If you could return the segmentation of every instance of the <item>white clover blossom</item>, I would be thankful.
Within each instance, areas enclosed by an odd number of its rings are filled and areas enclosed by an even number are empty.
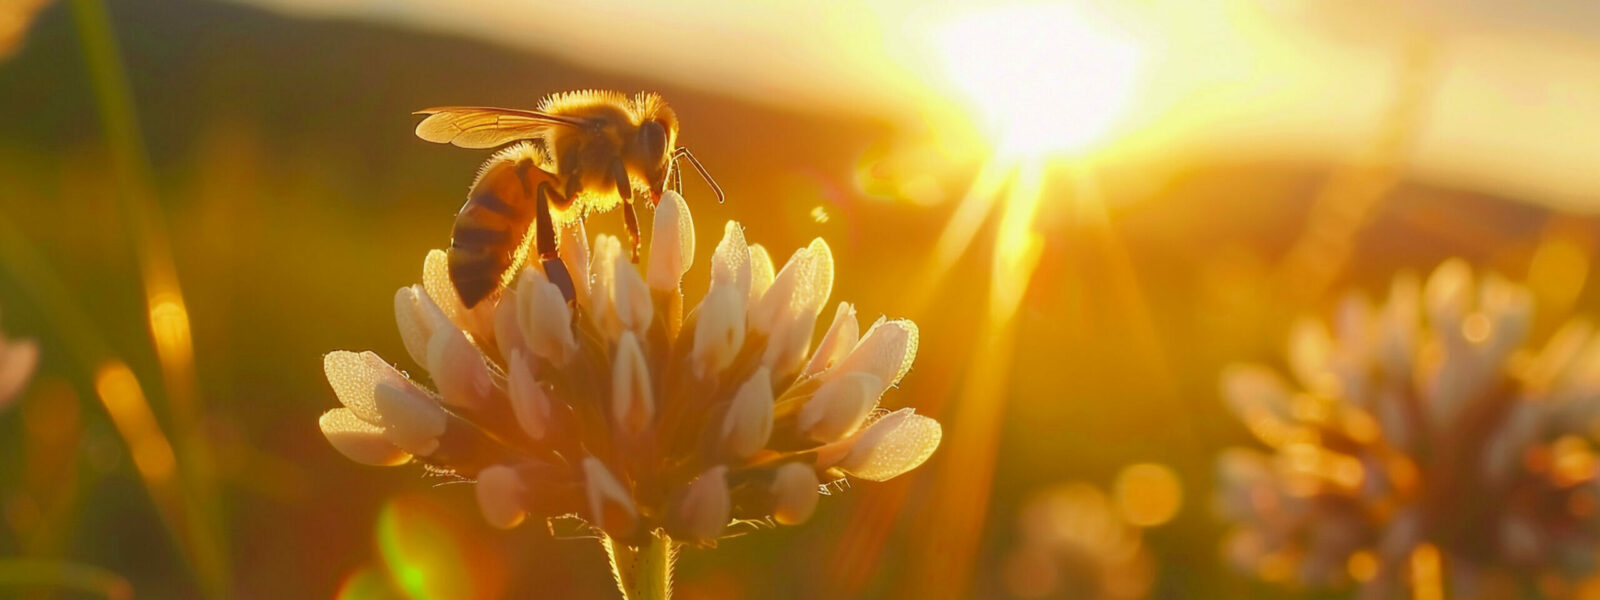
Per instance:
[[[1155,559],[1144,542],[1141,529],[1128,523],[1110,498],[1096,486],[1080,482],[1055,485],[1032,494],[1022,506],[1017,518],[1017,542],[1004,558],[1000,575],[1012,597],[1020,598],[1067,598],[1091,600],[1130,600],[1146,597],[1152,588],[1156,573]]]
[[[1486,597],[1531,584],[1546,590],[1593,570],[1600,531],[1600,486],[1596,480],[1600,392],[1600,339],[1586,320],[1570,320],[1540,347],[1528,346],[1534,301],[1528,289],[1491,274],[1476,281],[1465,261],[1453,260],[1441,264],[1424,283],[1405,275],[1395,280],[1386,303],[1374,306],[1356,294],[1344,300],[1330,326],[1306,319],[1292,331],[1287,361],[1293,384],[1263,365],[1238,365],[1225,370],[1221,384],[1224,399],[1269,451],[1233,448],[1220,457],[1221,511],[1237,525],[1226,546],[1233,561],[1267,579],[1313,585],[1359,584],[1364,597],[1393,597],[1409,587],[1424,586],[1452,597]]]
[[[611,539],[637,545],[658,532],[685,543],[711,544],[735,522],[801,523],[815,510],[822,483],[845,477],[882,481],[899,475],[925,462],[941,439],[939,424],[908,409],[880,409],[878,398],[908,372],[917,348],[917,329],[911,321],[879,319],[861,335],[853,306],[841,302],[814,352],[811,342],[819,315],[832,291],[834,260],[827,243],[816,239],[775,270],[764,248],[746,244],[741,226],[730,221],[709,260],[710,286],[701,302],[686,313],[679,281],[696,261],[693,222],[681,196],[668,192],[656,212],[645,274],[629,261],[616,237],[601,235],[589,246],[580,223],[564,232],[559,255],[578,286],[570,304],[537,266],[527,268],[498,296],[467,310],[459,301],[446,276],[444,252],[434,251],[426,257],[422,284],[399,289],[395,299],[396,318],[407,353],[433,380],[430,390],[372,352],[332,352],[325,357],[326,376],[344,407],[323,414],[320,428],[334,447],[356,462],[390,466],[414,461],[476,481],[476,496],[488,522],[510,528],[528,519],[575,515]]]

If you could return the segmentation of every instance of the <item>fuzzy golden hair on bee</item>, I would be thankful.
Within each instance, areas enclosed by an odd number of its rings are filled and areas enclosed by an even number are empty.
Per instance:
[[[670,135],[675,135],[679,128],[679,123],[676,113],[664,100],[660,95],[652,92],[641,92],[635,95],[633,102],[634,110],[641,122],[652,120],[659,121]]]
[[[576,114],[589,111],[599,106],[610,106],[620,108],[632,113],[633,104],[626,95],[615,91],[590,89],[556,93],[545,97],[539,104],[537,110],[544,113],[557,114]]]

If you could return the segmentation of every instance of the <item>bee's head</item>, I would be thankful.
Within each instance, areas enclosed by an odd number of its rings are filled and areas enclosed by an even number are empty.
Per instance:
[[[629,145],[628,163],[635,173],[649,184],[653,201],[657,200],[664,191],[672,166],[672,154],[676,146],[678,123],[674,111],[655,94],[643,93],[635,98],[637,114],[642,118],[635,138]]]

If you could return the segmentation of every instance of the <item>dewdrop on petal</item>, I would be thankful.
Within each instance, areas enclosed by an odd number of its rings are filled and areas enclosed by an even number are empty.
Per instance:
[[[425,259],[424,284],[402,288],[394,294],[394,317],[407,353],[422,370],[409,375],[373,353],[332,352],[325,357],[325,374],[343,407],[327,412],[318,423],[334,448],[357,462],[376,465],[422,463],[430,473],[471,481],[484,519],[501,528],[531,521],[603,537],[614,559],[656,544],[714,546],[720,538],[762,527],[803,523],[819,508],[821,485],[850,478],[877,482],[921,465],[939,444],[939,424],[912,412],[890,393],[916,356],[916,328],[909,321],[882,319],[863,332],[853,303],[836,303],[820,339],[817,322],[833,290],[836,256],[820,239],[798,250],[776,271],[766,249],[747,243],[744,228],[730,221],[715,246],[699,257],[688,203],[664,193],[646,254],[636,266],[614,236],[584,237],[580,223],[562,230],[559,257],[577,287],[570,303],[544,275],[544,262],[521,269],[512,281],[468,311],[454,295],[437,251]],[[703,269],[710,282],[703,294],[684,294],[682,279],[691,268]]]

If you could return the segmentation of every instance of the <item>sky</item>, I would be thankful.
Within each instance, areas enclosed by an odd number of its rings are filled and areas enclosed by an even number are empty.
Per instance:
[[[1600,210],[1600,179],[1589,175],[1600,162],[1600,34],[1600,3],[1577,0],[1420,0],[1402,3],[1361,0],[1086,0],[1050,6],[1012,3],[1024,14],[1038,8],[1044,32],[1062,13],[1133,43],[1140,56],[1130,75],[1134,87],[1100,151],[1112,160],[1162,162],[1177,156],[1216,160],[1301,159],[1339,163],[1357,160],[1377,136],[1397,96],[1421,103],[1404,154],[1412,178],[1571,209]],[[612,0],[530,4],[516,0],[237,0],[307,17],[364,19],[476,37],[593,67],[655,77],[791,108],[864,114],[897,124],[909,139],[970,139],[982,111],[951,73],[947,31],[997,8],[986,2],[847,1],[818,3],[703,1],[664,3]],[[1096,90],[1109,83],[1096,76],[1096,52],[1035,64],[1031,80],[1060,80],[1068,90]],[[982,55],[989,44],[978,44],[976,60],[997,63],[1008,57]]]

